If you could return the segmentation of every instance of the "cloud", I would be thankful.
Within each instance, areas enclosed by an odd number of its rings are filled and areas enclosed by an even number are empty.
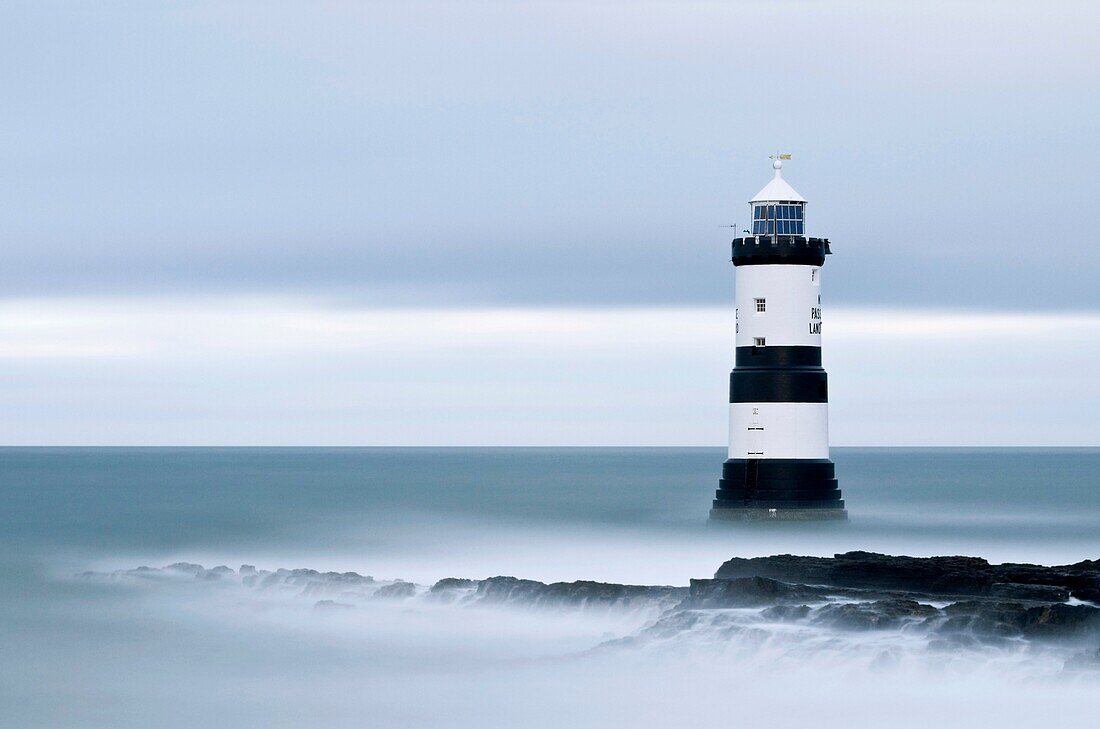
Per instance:
[[[13,4],[0,11],[0,47],[13,72],[0,78],[9,111],[0,145],[6,173],[0,181],[0,242],[5,252],[0,289],[13,296],[190,293],[320,296],[335,292],[365,304],[461,306],[716,305],[729,295],[728,225],[744,219],[744,202],[770,174],[764,156],[778,144],[795,153],[789,177],[810,200],[810,229],[834,239],[837,255],[828,263],[832,301],[883,306],[1095,309],[1100,271],[1088,219],[1100,151],[1091,122],[1097,116],[1095,4],[997,4],[749,3],[427,3],[326,5],[106,3],[92,11],[67,3]]]
[[[727,374],[733,359],[732,315],[726,307],[512,308],[376,308],[317,298],[197,297],[32,299],[0,302],[0,437],[4,443],[170,444],[716,445],[725,442]],[[1100,393],[1092,376],[1100,314],[925,311],[844,307],[825,310],[825,364],[830,373],[833,444],[1093,444],[1100,439],[1092,407]]]

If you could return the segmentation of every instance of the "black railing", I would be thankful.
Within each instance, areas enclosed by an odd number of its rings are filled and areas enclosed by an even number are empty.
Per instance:
[[[733,239],[732,244],[732,262],[736,265],[772,263],[782,263],[820,265],[824,263],[824,257],[831,253],[829,239],[790,235],[760,235]]]

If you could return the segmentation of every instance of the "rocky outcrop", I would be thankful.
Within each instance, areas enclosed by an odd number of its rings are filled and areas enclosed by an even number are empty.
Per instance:
[[[474,580],[462,578],[444,578],[433,584],[425,597],[428,601],[444,604],[449,604],[468,596],[476,589],[478,582]]]
[[[721,565],[714,577],[720,579],[763,577],[790,583],[868,590],[915,593],[933,596],[988,596],[1027,601],[1064,601],[1070,597],[1095,602],[1100,595],[1100,561],[1090,560],[1071,565],[1049,567],[1027,564],[1007,564],[993,565],[981,558],[960,556],[930,557],[893,556],[867,552],[853,551],[828,558],[787,555],[753,558],[734,558]]]
[[[373,594],[373,597],[377,599],[405,599],[414,596],[417,591],[417,586],[413,583],[401,581],[397,581],[378,588]]]
[[[1100,634],[1100,606],[1089,604],[1066,604],[1072,598],[1082,601],[1095,600],[1100,589],[1100,562],[1090,560],[1072,565],[1049,567],[1026,564],[992,564],[981,558],[955,556],[922,558],[850,551],[830,558],[783,555],[750,559],[734,558],[721,565],[713,580],[692,581],[692,594],[700,593],[700,599],[687,600],[682,607],[696,609],[773,604],[760,615],[767,620],[802,621],[829,627],[860,630],[895,629],[923,630],[938,637],[940,647],[1021,638],[1051,640],[1075,639]],[[941,609],[929,603],[953,600]],[[801,601],[805,604],[793,609],[789,604]]]
[[[694,579],[690,581],[688,595],[678,607],[685,609],[732,608],[766,607],[824,600],[828,593],[825,589],[796,584],[789,584],[765,577],[744,577],[732,579]]]
[[[827,604],[814,612],[813,621],[818,624],[854,630],[897,629],[907,624],[925,624],[931,619],[939,616],[940,611],[933,606],[906,599],[887,599],[864,603]]]
[[[469,599],[470,603],[485,605],[515,604],[536,607],[607,607],[628,608],[653,605],[665,601],[682,599],[687,592],[685,588],[658,586],[639,586],[587,581],[547,583],[502,576],[478,581],[476,590]]]
[[[993,597],[1011,600],[1054,602],[1064,602],[1070,598],[1070,591],[1065,588],[1052,585],[1016,583],[996,583],[990,586],[989,594]]]
[[[251,591],[312,597],[317,613],[336,613],[371,602],[421,600],[464,607],[510,607],[639,612],[646,625],[634,635],[608,642],[620,646],[647,640],[676,641],[688,633],[714,641],[747,643],[769,640],[768,623],[790,623],[789,629],[819,636],[822,631],[897,631],[926,636],[928,649],[948,651],[970,646],[1007,645],[1024,641],[1061,641],[1081,651],[1074,660],[1082,671],[1096,663],[1100,623],[1100,561],[1053,567],[1027,564],[993,564],[975,557],[909,557],[850,551],[830,558],[783,555],[726,561],[711,579],[692,579],[688,587],[629,585],[588,581],[546,583],[506,576],[477,580],[446,577],[428,588],[404,581],[378,583],[371,576],[300,569],[267,571],[243,564],[238,572],[223,566],[207,569],[198,564],[178,563],[161,569],[145,567],[106,574],[86,572],[81,579],[129,580],[147,584],[184,581],[217,582],[219,590],[234,580]]]
[[[338,602],[330,599],[318,600],[314,605],[314,610],[321,612],[337,612],[350,610],[354,609],[354,605]]]

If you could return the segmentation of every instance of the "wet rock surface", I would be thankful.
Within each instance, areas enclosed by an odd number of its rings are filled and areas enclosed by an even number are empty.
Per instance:
[[[908,623],[915,624],[923,624],[930,619],[938,616],[940,611],[933,606],[906,599],[887,599],[864,603],[827,604],[814,612],[813,619],[815,623],[836,627],[861,630],[882,629],[897,629]]]
[[[828,558],[787,555],[747,559],[734,557],[719,568],[714,580],[701,581],[712,595],[742,592],[741,604],[747,605],[765,596],[759,585],[768,584],[774,606],[761,614],[769,620],[800,621],[854,630],[908,629],[926,631],[955,646],[971,641],[992,642],[1012,638],[1039,639],[1076,639],[1100,634],[1100,606],[1090,603],[1100,584],[1100,562],[1090,560],[1070,565],[1050,567],[1027,564],[992,565],[982,558],[956,556],[920,558],[851,551]],[[782,607],[791,595],[815,595],[821,604],[810,603],[797,610]],[[738,598],[726,598],[725,602],[700,600],[684,606],[694,608],[737,606]]]
[[[373,597],[379,599],[403,599],[411,597],[415,595],[417,591],[417,587],[414,583],[398,581],[378,588],[373,594]]]
[[[635,634],[608,642],[619,646],[647,641],[672,641],[694,636],[720,642],[766,640],[770,627],[814,636],[835,631],[895,631],[924,636],[928,651],[950,651],[971,647],[1024,645],[1029,641],[1062,642],[1076,652],[1075,665],[1083,671],[1100,666],[1100,602],[1100,562],[1094,560],[1054,567],[1026,564],[991,564],[980,558],[958,556],[925,558],[851,552],[828,558],[787,555],[726,561],[711,579],[693,579],[687,587],[632,585],[586,581],[548,583],[508,576],[483,579],[445,578],[428,587],[400,580],[382,581],[352,572],[339,573],[302,569],[261,570],[245,564],[238,571],[222,566],[209,569],[190,563],[79,575],[80,579],[172,584],[201,582],[219,590],[236,585],[257,592],[274,592],[312,598],[316,613],[340,612],[360,605],[390,602],[476,608],[511,607],[560,610],[634,611],[644,622]]]
[[[1071,565],[1048,567],[1039,565],[1010,563],[994,565],[981,558],[961,556],[929,557],[893,556],[854,550],[828,558],[787,555],[753,558],[733,558],[724,563],[715,574],[715,578],[765,577],[786,582],[870,590],[902,591],[945,596],[990,596],[1026,600],[1064,600],[1071,596],[1083,600],[1093,600],[1100,595],[1100,561],[1089,560]]]
[[[636,607],[684,597],[687,592],[685,588],[661,586],[641,586],[585,581],[547,583],[502,576],[479,581],[470,602],[483,605],[498,604],[520,604],[535,607],[559,607],[566,606],[589,607]]]
[[[687,609],[766,607],[824,600],[828,594],[828,590],[797,584],[790,584],[764,577],[753,576],[730,579],[691,579],[688,595],[679,607]]]

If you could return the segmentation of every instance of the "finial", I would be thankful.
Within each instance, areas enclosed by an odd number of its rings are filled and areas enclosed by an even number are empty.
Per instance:
[[[792,155],[788,153],[780,153],[778,150],[774,155],[770,155],[769,158],[773,160],[772,166],[776,173],[776,177],[780,176],[782,167],[782,160],[791,160]]]

